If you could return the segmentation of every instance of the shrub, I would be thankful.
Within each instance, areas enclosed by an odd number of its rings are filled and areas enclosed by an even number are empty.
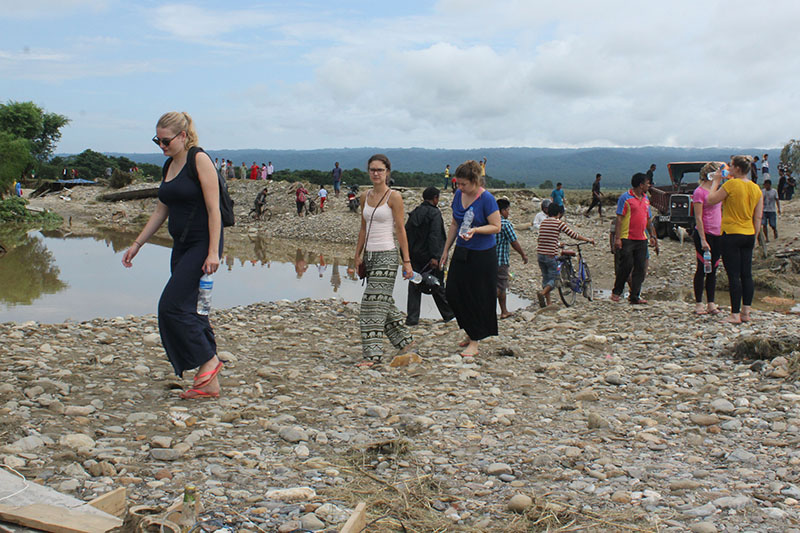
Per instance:
[[[114,169],[108,184],[113,188],[118,189],[126,186],[132,183],[134,178],[133,174],[129,172],[125,172],[118,169]]]
[[[47,212],[39,213],[28,211],[25,206],[29,203],[24,198],[18,197],[12,197],[0,201],[0,222],[8,222],[49,221],[53,222],[60,221],[61,217],[55,213]]]

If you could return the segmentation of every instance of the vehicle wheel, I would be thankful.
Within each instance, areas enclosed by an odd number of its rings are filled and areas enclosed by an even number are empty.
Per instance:
[[[665,238],[668,234],[668,230],[667,223],[656,220],[654,223],[657,238],[661,239]]]
[[[668,227],[667,232],[670,239],[677,241],[679,240],[679,236],[675,225],[671,223],[668,223]]]
[[[260,219],[260,220],[264,220],[269,221],[272,217],[272,213],[271,209],[267,208],[265,208],[262,212]]]
[[[251,209],[249,213],[249,218],[254,221],[258,220],[259,218],[255,209]]]
[[[574,276],[574,271],[571,262],[564,262],[561,269],[560,283],[558,287],[559,294],[562,301],[567,307],[571,306],[575,303],[577,294],[572,290],[572,279]]]
[[[588,264],[584,263],[584,269],[585,279],[583,283],[583,294],[589,301],[593,301],[593,292],[592,281]]]

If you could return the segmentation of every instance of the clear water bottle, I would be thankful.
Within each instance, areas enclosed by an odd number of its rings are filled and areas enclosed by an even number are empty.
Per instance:
[[[200,278],[197,305],[197,313],[201,315],[208,315],[211,308],[211,294],[213,287],[213,278],[211,274],[202,274],[204,275]]]
[[[183,503],[179,519],[179,524],[182,533],[190,531],[194,528],[197,520],[198,503],[197,498],[196,487],[192,485],[185,485]]]
[[[474,212],[471,206],[466,212],[463,219],[462,223],[459,229],[459,237],[464,238],[472,227],[472,223],[474,219]]]
[[[421,274],[417,272],[413,271],[412,276],[409,280],[411,282],[415,284],[420,284],[423,280],[423,278]]]
[[[704,272],[707,273],[713,272],[712,271],[711,254],[709,250],[705,250],[703,254]]]

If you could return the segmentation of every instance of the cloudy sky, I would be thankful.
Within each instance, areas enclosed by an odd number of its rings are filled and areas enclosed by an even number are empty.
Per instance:
[[[0,100],[34,101],[47,110],[69,116],[58,152],[78,152],[88,148],[100,151],[150,152],[156,119],[167,110],[186,110],[195,117],[202,146],[212,149],[262,148],[297,149],[374,146],[386,147],[467,148],[513,146],[558,147],[658,145],[776,147],[799,135],[800,85],[800,2],[789,0],[755,2],[751,0],[589,1],[502,0],[376,1],[337,0],[202,2],[87,0],[0,0]]]

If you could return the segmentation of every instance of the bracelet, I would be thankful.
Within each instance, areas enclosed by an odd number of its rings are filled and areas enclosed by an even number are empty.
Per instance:
[[[411,263],[411,261],[409,260],[403,260],[403,263]]]
[[[138,241],[134,240],[133,242],[138,245],[138,246],[140,249],[143,245]]]

